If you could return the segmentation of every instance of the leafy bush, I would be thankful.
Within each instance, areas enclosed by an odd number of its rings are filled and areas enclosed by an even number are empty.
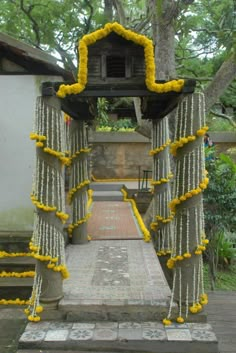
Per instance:
[[[209,265],[209,269],[211,277],[211,287],[213,290],[217,276],[217,269],[220,267],[227,267],[232,261],[235,255],[235,250],[228,236],[229,232],[234,233],[236,232],[236,165],[230,157],[223,154],[220,154],[219,158],[215,158],[214,149],[210,148],[206,148],[206,167],[208,171],[208,175],[210,180],[208,187],[204,193],[204,204],[205,228],[207,236],[210,240],[206,255]]]

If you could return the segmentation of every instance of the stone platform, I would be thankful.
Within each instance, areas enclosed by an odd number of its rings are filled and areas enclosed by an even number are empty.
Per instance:
[[[166,314],[170,297],[170,290],[167,283],[154,250],[152,243],[146,243],[142,239],[138,240],[107,240],[93,241],[84,245],[69,245],[66,250],[67,264],[70,274],[70,278],[63,283],[64,297],[59,304],[59,310],[63,313],[67,320],[73,321],[94,320],[109,320],[120,321],[124,320],[128,321],[137,320],[160,320]]]

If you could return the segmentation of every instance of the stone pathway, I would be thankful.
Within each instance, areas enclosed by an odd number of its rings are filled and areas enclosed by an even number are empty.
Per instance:
[[[135,217],[133,216],[132,209],[130,203],[126,202],[116,201],[94,201],[92,207],[92,215],[88,222],[88,233],[92,238],[92,240],[113,239],[138,239],[142,238],[142,235],[136,221]]]
[[[67,264],[70,274],[70,278],[64,282],[63,290],[64,292],[64,297],[59,304],[59,309],[64,312],[72,318],[79,320],[101,320],[110,319],[119,321],[125,318],[128,320],[147,320],[161,318],[160,306],[166,312],[170,297],[170,290],[167,283],[156,255],[152,243],[146,243],[142,240],[101,240],[82,245],[69,245],[66,250],[67,260]]]

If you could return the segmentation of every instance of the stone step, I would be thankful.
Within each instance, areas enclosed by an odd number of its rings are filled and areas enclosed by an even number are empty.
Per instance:
[[[0,299],[14,299],[18,298],[23,299],[29,299],[30,296],[32,291],[33,282],[33,278],[24,278],[6,277],[2,277],[4,278],[0,278]]]
[[[22,252],[29,252],[29,248],[28,247],[30,240],[32,236],[32,231],[0,231],[0,251],[13,252],[13,253]]]
[[[92,183],[90,184],[90,188],[95,191],[120,191],[124,185],[121,183],[104,183],[100,182],[98,183]]]
[[[9,272],[20,272],[31,271],[35,269],[36,260],[34,258],[27,256],[24,256],[20,257],[10,257],[0,258],[0,272],[4,271]]]
[[[36,324],[30,322],[27,326],[19,341],[18,353],[38,353],[42,350],[44,353],[63,352],[99,352],[148,353],[200,353],[218,353],[218,345],[216,337],[210,324],[173,324],[165,328],[161,322],[100,322],[72,323],[43,321]]]
[[[123,201],[123,194],[119,191],[94,191],[93,196],[93,201]]]

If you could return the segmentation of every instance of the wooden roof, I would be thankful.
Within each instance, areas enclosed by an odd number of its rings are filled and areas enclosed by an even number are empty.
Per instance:
[[[71,72],[65,70],[58,65],[57,64],[57,59],[41,50],[33,47],[14,38],[4,33],[0,33],[0,75],[9,74],[21,74],[44,75],[53,75],[62,76],[66,80],[74,80]],[[12,63],[11,69],[7,69],[9,65],[4,65],[5,61]]]

